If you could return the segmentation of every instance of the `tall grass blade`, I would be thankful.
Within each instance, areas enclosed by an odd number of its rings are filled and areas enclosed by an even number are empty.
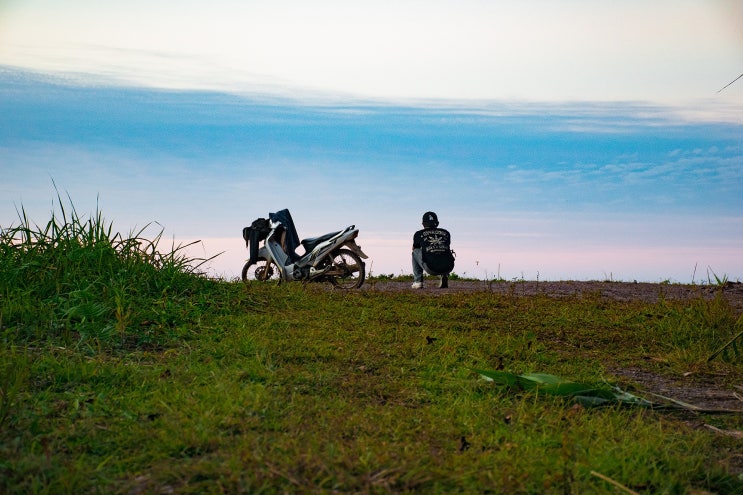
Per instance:
[[[740,353],[738,349],[737,344],[739,340],[743,343],[743,330],[742,330],[733,337],[726,343],[721,347],[714,352],[708,357],[707,362],[709,362],[716,358],[719,355],[726,352],[730,347],[737,358]],[[743,319],[743,315],[738,320],[736,327]]]

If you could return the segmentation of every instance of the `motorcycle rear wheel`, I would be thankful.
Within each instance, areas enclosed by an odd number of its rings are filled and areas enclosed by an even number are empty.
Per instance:
[[[331,262],[332,266],[326,275],[326,279],[334,286],[341,289],[347,289],[358,288],[362,286],[365,280],[365,265],[361,258],[351,250],[345,249],[341,249],[334,253]]]
[[[243,282],[254,281],[274,282],[279,283],[281,279],[279,268],[274,263],[263,258],[258,258],[257,261],[252,263],[249,261],[243,266],[241,276]]]

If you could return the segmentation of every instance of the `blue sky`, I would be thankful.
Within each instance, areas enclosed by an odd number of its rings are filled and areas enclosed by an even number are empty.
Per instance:
[[[115,6],[102,2],[75,0],[67,2],[25,1],[0,3],[0,226],[17,222],[16,208],[22,205],[34,220],[46,222],[56,195],[52,182],[70,195],[79,211],[93,211],[97,202],[105,217],[123,233],[156,221],[177,241],[202,240],[193,253],[200,256],[226,251],[211,264],[214,274],[235,277],[246,254],[239,232],[255,218],[285,207],[292,210],[301,238],[357,224],[374,273],[410,273],[410,240],[423,212],[433,208],[453,235],[459,274],[508,278],[706,281],[708,273],[743,279],[743,80],[718,93],[719,89],[743,72],[743,9],[739,2],[584,2],[443,2],[377,2],[363,6],[347,2],[273,3],[214,1],[206,8],[197,2],[137,1]]]

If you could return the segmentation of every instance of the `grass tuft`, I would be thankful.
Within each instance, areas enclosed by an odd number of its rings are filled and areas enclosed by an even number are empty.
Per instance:
[[[3,333],[12,335],[14,342],[25,342],[61,338],[67,344],[84,344],[92,347],[155,342],[161,335],[198,318],[207,302],[194,296],[215,282],[199,276],[198,269],[205,260],[189,259],[182,251],[188,246],[174,246],[168,251],[161,251],[162,230],[149,240],[144,235],[151,225],[125,236],[116,232],[97,209],[88,219],[80,216],[72,204],[66,208],[59,197],[58,209],[47,223],[40,226],[30,222],[23,207],[19,213],[19,224],[0,230],[0,311]]]

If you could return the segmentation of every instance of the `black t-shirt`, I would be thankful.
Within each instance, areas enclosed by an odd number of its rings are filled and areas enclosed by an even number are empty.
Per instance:
[[[425,256],[427,254],[434,255],[443,254],[448,252],[450,248],[450,242],[451,238],[450,234],[447,230],[439,228],[425,228],[415,233],[413,239],[413,249],[422,248]]]

